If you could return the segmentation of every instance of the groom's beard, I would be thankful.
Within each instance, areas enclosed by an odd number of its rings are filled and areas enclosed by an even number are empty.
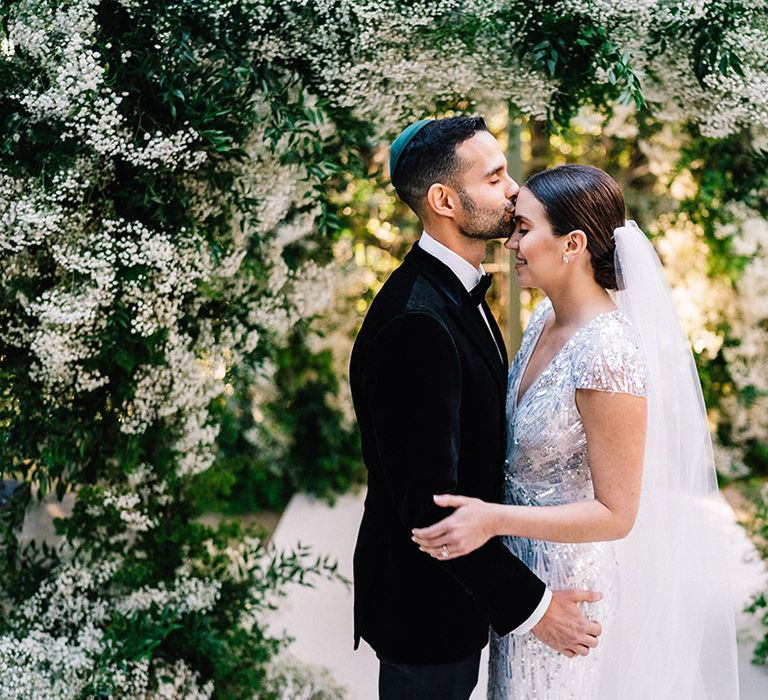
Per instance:
[[[501,210],[478,207],[465,191],[460,189],[458,193],[467,221],[464,226],[459,227],[460,234],[473,239],[490,240],[512,236],[515,226],[514,215],[514,205],[510,203]]]

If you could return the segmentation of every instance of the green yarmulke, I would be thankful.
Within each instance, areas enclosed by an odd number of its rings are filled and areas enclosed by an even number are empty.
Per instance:
[[[389,162],[390,180],[393,180],[396,167],[401,156],[406,147],[425,125],[434,120],[429,118],[420,120],[410,125],[404,129],[391,145]]]

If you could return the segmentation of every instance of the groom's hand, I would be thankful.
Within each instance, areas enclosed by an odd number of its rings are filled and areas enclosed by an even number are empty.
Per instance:
[[[578,604],[582,602],[595,602],[603,598],[601,593],[590,591],[569,589],[560,591],[554,591],[551,602],[544,616],[532,629],[537,638],[551,648],[569,657],[588,656],[590,649],[598,646],[598,637],[603,630],[598,622],[585,618]]]

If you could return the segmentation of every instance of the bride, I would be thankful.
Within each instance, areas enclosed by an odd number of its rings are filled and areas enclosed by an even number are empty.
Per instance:
[[[601,645],[588,656],[557,654],[531,634],[492,638],[488,698],[526,698],[730,700],[738,697],[734,622],[720,531],[711,524],[711,499],[717,489],[704,403],[691,352],[677,320],[666,281],[652,246],[633,222],[625,222],[623,195],[613,179],[597,168],[569,165],[538,173],[521,188],[515,209],[516,229],[504,245],[513,252],[520,286],[540,288],[546,296],[534,312],[509,375],[507,406],[508,433],[504,505],[456,495],[437,495],[436,503],[456,510],[432,527],[414,530],[414,540],[422,550],[437,558],[464,556],[496,535],[553,590],[576,588],[601,591],[603,598],[585,609],[603,624]]]

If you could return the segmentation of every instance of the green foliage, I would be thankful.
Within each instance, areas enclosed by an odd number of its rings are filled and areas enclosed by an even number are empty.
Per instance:
[[[735,202],[743,202],[764,216],[768,216],[768,197],[765,190],[768,185],[768,154],[752,150],[747,133],[741,133],[723,140],[702,137],[696,128],[690,127],[690,139],[682,151],[678,169],[687,169],[694,177],[697,187],[695,196],[681,202],[679,211],[701,226],[711,253],[708,259],[710,275],[736,282],[750,258],[733,252],[730,238],[722,238],[717,235],[718,228],[729,223],[727,204]],[[707,362],[697,362],[707,405],[716,407],[722,399],[735,391],[734,385],[722,348],[715,358]],[[745,450],[745,463],[755,473],[768,473],[768,446],[752,441]],[[724,420],[718,427],[718,436],[725,445],[731,444],[730,426]],[[738,396],[743,405],[749,405],[756,397],[749,386]],[[729,338],[727,320],[721,330],[726,338],[724,349],[736,342]]]
[[[295,486],[301,486],[303,490],[322,496],[345,492],[353,485],[363,482],[357,430],[342,427],[340,410],[327,406],[326,392],[338,392],[338,382],[332,367],[332,357],[328,349],[314,355],[300,343],[280,349],[279,355],[280,367],[276,377],[276,385],[281,395],[279,399],[269,404],[268,408],[280,423],[287,426],[287,431],[292,437],[288,458],[294,467],[289,475]]]
[[[110,697],[123,691],[114,673],[143,659],[154,665],[183,660],[206,681],[214,681],[217,698],[243,698],[265,692],[267,666],[284,642],[266,632],[261,616],[242,626],[244,611],[265,612],[288,581],[310,585],[315,576],[336,577],[335,564],[304,549],[283,553],[261,548],[251,553],[252,562],[235,577],[225,551],[263,535],[226,524],[214,531],[197,520],[210,504],[231,511],[281,507],[297,488],[326,496],[345,489],[361,475],[355,432],[341,426],[340,413],[327,402],[338,388],[326,353],[314,356],[297,335],[290,343],[301,364],[267,331],[240,370],[237,400],[216,399],[209,415],[221,423],[218,464],[197,482],[176,475],[179,457],[172,445],[178,429],[173,420],[155,420],[139,433],[122,431],[119,409],[137,394],[136,370],[145,365],[164,366],[167,330],[143,336],[131,326],[134,311],[119,298],[90,342],[95,349],[86,364],[109,381],[91,392],[69,387],[52,397],[35,377],[35,357],[7,331],[12,319],[31,320],[23,300],[38,298],[45,290],[81,282],[81,275],[64,273],[46,246],[31,246],[19,273],[0,284],[3,334],[0,343],[0,456],[3,478],[17,477],[23,485],[0,510],[0,579],[5,611],[17,610],[71,557],[99,566],[113,555],[125,558],[105,589],[89,594],[113,601],[141,588],[170,585],[183,567],[192,567],[191,577],[220,582],[220,597],[205,614],[186,613],[156,604],[129,614],[116,613],[102,627],[105,636],[92,681],[81,697]],[[44,192],[81,157],[98,164],[96,177],[83,199],[63,203],[84,231],[99,230],[105,218],[122,218],[168,234],[175,247],[199,239],[215,261],[231,252],[234,212],[242,216],[241,230],[258,225],[257,204],[237,180],[249,157],[242,145],[261,127],[285,161],[303,165],[310,188],[306,201],[296,202],[289,217],[320,204],[321,214],[310,240],[284,252],[291,270],[308,260],[329,261],[338,221],[328,195],[342,170],[359,173],[369,127],[337,109],[330,127],[328,101],[307,99],[305,80],[299,73],[253,60],[247,47],[252,33],[248,3],[226,6],[193,0],[174,3],[136,2],[131,10],[116,0],[98,2],[94,50],[103,65],[106,85],[123,98],[118,107],[137,149],[157,135],[188,129],[199,136],[193,147],[207,156],[192,172],[169,163],[151,168],[100,152],[65,128],[63,118],[39,119],[20,104],[18,93],[45,89],[46,66],[22,44],[10,56],[0,53],[0,176],[32,179]],[[252,425],[252,397],[246,376],[269,358],[279,365],[278,378],[284,390],[263,410],[273,413],[289,443],[278,465],[244,438],[243,431]],[[180,298],[179,330],[193,339],[235,325],[244,311],[230,299],[229,280],[211,279]],[[69,543],[68,555],[43,543],[18,541],[25,513],[36,499],[53,492],[61,499],[68,490],[78,494],[72,515],[56,522],[57,533]],[[242,274],[266,283],[263,243],[256,236],[250,241]],[[118,499],[139,496],[132,507],[154,525],[131,532]],[[0,38],[5,38],[10,17],[35,5],[14,1],[0,7]],[[117,285],[127,285],[148,275],[146,264],[119,268]],[[20,635],[25,627],[22,617],[2,615],[0,631]],[[196,214],[195,191],[202,183],[214,204],[201,216]],[[148,463],[153,474],[138,487],[131,481]],[[51,26],[52,43],[67,28]],[[73,3],[54,3],[62,11]]]
[[[296,490],[329,499],[365,481],[356,426],[345,426],[340,410],[331,404],[340,390],[329,350],[312,353],[306,346],[303,329],[297,328],[287,345],[275,354],[278,363],[274,381],[274,396],[259,405],[260,421],[254,419],[253,398],[247,381],[239,381],[235,374],[232,380],[237,389],[227,400],[220,402],[218,417],[222,427],[218,440],[219,454],[214,466],[196,478],[192,487],[195,500],[201,508],[236,514],[262,509],[281,510]],[[251,441],[244,437],[252,434]]]
[[[701,85],[706,87],[705,78],[714,73],[727,75],[731,72],[743,77],[744,73],[742,60],[724,40],[726,31],[738,26],[737,21],[742,20],[753,9],[750,5],[739,0],[721,0],[709,4],[704,13],[691,22],[685,8],[673,6],[669,8],[669,20],[662,26],[657,36],[659,53],[663,53],[669,49],[671,43],[681,40],[690,41],[692,45],[693,70]]]
[[[551,128],[565,127],[581,105],[590,104],[599,108],[616,101],[625,104],[633,103],[639,109],[645,105],[639,76],[631,65],[632,55],[612,41],[604,28],[596,24],[588,17],[578,15],[564,16],[559,10],[545,10],[542,15],[530,18],[522,33],[524,37],[519,50],[522,57],[532,57],[534,66],[559,81],[560,85],[549,107],[548,120]],[[607,81],[598,76],[600,71],[605,74]]]
[[[764,484],[758,495],[754,498],[755,510],[753,517],[748,527],[753,539],[762,558],[768,561],[768,490]],[[757,615],[765,632],[763,638],[759,640],[753,652],[753,662],[762,665],[768,665],[768,595],[763,592],[754,597],[751,603],[746,609],[746,611]]]
[[[722,208],[729,202],[744,202],[753,208],[768,213],[768,199],[763,191],[768,184],[768,154],[755,151],[750,144],[749,134],[744,132],[722,139],[703,137],[695,126],[689,127],[691,139],[683,148],[678,168],[687,169],[693,174],[697,184],[696,196],[682,202],[682,209],[697,223],[703,227],[709,244],[714,247],[713,264],[725,261],[729,255],[726,242],[719,241],[714,234],[716,224],[723,220]],[[717,274],[727,273],[727,270],[712,270]],[[737,268],[733,270],[731,276],[740,272],[736,261]]]

